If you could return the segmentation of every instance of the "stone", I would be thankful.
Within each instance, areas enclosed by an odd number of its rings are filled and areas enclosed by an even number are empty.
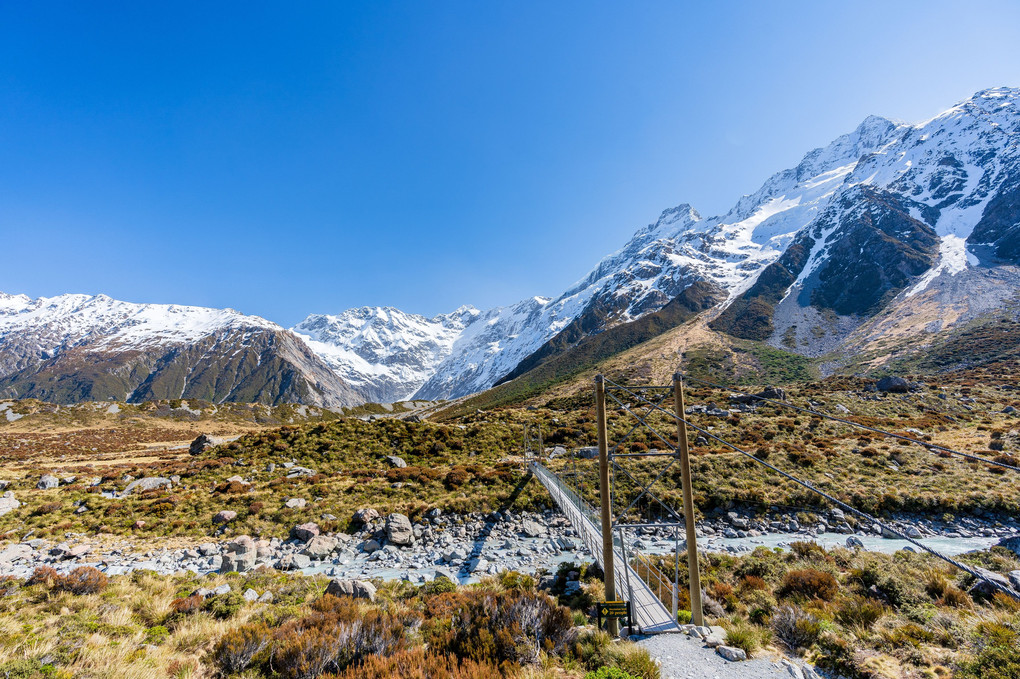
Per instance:
[[[385,457],[387,461],[392,467],[398,468],[402,468],[407,467],[407,464],[401,457],[393,455],[389,455]]]
[[[797,665],[784,658],[781,662],[782,666],[785,668],[792,679],[805,679],[802,669]]]
[[[317,474],[316,470],[304,467],[294,466],[288,469],[287,479],[290,479],[302,477],[309,477],[316,476]]]
[[[227,543],[226,548],[223,554],[220,569],[220,573],[235,572],[245,572],[251,570],[255,565],[257,558],[257,547],[255,542],[250,536],[242,535]]]
[[[288,554],[281,559],[278,564],[278,568],[281,570],[299,570],[307,568],[311,565],[311,560],[307,555],[301,554]]]
[[[388,542],[395,545],[405,546],[412,545],[415,540],[412,526],[407,516],[397,513],[393,513],[387,516],[386,523],[386,533]]]
[[[1011,579],[999,574],[980,567],[975,566],[974,570],[984,578],[976,581],[970,589],[968,593],[977,593],[985,597],[990,598],[1000,590],[991,583],[1009,589],[1012,587]]]
[[[237,512],[230,510],[222,510],[212,517],[212,524],[224,524],[234,520],[237,516]]]
[[[540,536],[546,533],[546,528],[540,524],[534,521],[525,519],[527,520],[522,521],[521,528],[521,533],[528,537],[535,538]]]
[[[336,548],[338,544],[336,538],[320,535],[311,538],[307,543],[302,553],[314,559],[323,559],[330,555]]]
[[[1020,557],[1020,536],[1013,536],[1001,539],[998,543],[998,546],[1004,547]]]
[[[210,556],[214,555],[219,554],[220,548],[217,544],[213,543],[203,543],[198,546],[197,550],[200,555],[205,556]]]
[[[0,551],[0,565],[9,565],[18,560],[29,560],[33,553],[33,548],[28,544],[20,543],[22,544],[13,544],[9,545]]]
[[[245,601],[254,602],[259,600],[259,595],[254,589],[248,588],[242,595]]]
[[[584,459],[594,459],[598,458],[598,448],[593,446],[588,446],[579,448],[577,452],[577,457]]]
[[[291,537],[302,542],[307,542],[320,534],[320,530],[317,524],[313,522],[309,522],[307,523],[299,524],[293,527],[290,532]]]
[[[162,488],[167,488],[171,487],[172,483],[169,478],[157,477],[145,477],[131,482],[123,491],[121,495],[128,495],[137,492],[142,492]]]
[[[716,648],[716,652],[725,659],[729,661],[743,661],[747,658],[746,653],[744,650],[737,648],[723,645]]]
[[[226,583],[220,585],[213,589],[213,595],[223,595],[227,594],[231,592],[231,586]]]
[[[224,443],[224,439],[211,436],[207,434],[201,434],[189,445],[189,453],[192,455],[198,455],[213,447]]]
[[[265,591],[258,599],[258,603],[272,603],[274,599],[274,594],[270,591]]]
[[[284,503],[284,507],[292,509],[298,508],[302,508],[306,506],[307,502],[304,498],[290,498]]]
[[[370,508],[362,508],[355,512],[352,518],[352,523],[357,524],[367,524],[381,517],[377,510]]]
[[[715,648],[721,646],[725,643],[723,638],[714,634],[710,634],[709,636],[704,639],[705,645],[710,648]]]
[[[377,540],[373,539],[365,540],[361,545],[361,549],[366,553],[372,553],[381,549],[381,546]]]
[[[21,503],[15,499],[13,491],[6,491],[0,498],[0,517],[20,507]]]
[[[855,536],[849,536],[846,540],[845,544],[847,548],[852,548],[863,549],[864,545],[861,539]]]
[[[890,393],[909,393],[909,383],[903,377],[887,376],[882,378],[877,382],[876,387],[879,391]]]
[[[1008,575],[1009,580],[1013,588],[1019,592],[1020,592],[1020,570],[1011,570]]]
[[[340,597],[346,596],[358,599],[365,599],[371,602],[375,602],[376,588],[372,583],[361,580],[334,579],[330,581],[326,589],[325,594]]]
[[[54,476],[46,474],[42,476],[36,486],[37,489],[52,489],[59,486],[59,480]]]

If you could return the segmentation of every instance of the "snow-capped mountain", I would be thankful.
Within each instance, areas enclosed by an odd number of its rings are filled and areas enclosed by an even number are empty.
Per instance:
[[[741,197],[725,215],[705,218],[687,204],[666,210],[557,298],[537,297],[483,312],[469,306],[431,319],[390,308],[358,308],[335,315],[311,315],[289,332],[268,321],[227,311],[117,302],[104,297],[67,296],[37,300],[0,294],[0,395],[37,395],[59,399],[193,395],[210,399],[302,400],[327,404],[464,396],[517,376],[607,330],[643,318],[647,327],[665,327],[649,315],[674,303],[673,322],[709,307],[714,330],[812,355],[864,345],[893,328],[930,333],[998,308],[1017,295],[1020,267],[1020,89],[998,88],[982,91],[928,121],[907,125],[871,115],[854,131],[808,153],[797,166],[772,175],[757,192]],[[923,325],[899,322],[924,304],[945,311]]]
[[[355,404],[363,400],[296,337],[270,321],[234,311],[174,305],[134,304],[103,296],[69,295],[38,299],[0,293],[0,396],[19,398],[33,397],[58,402],[113,399],[139,402],[155,398],[195,398],[218,402],[225,401],[300,402],[331,407]]]

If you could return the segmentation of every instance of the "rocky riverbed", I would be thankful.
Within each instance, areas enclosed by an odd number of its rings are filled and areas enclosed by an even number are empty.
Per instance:
[[[144,550],[131,541],[105,545],[80,535],[66,534],[63,542],[25,537],[0,548],[0,576],[26,577],[39,565],[49,565],[62,572],[81,565],[92,565],[111,575],[145,569],[167,574],[185,570],[201,574],[230,570],[247,571],[261,566],[354,579],[401,579],[423,583],[441,574],[463,583],[507,569],[530,573],[555,570],[560,562],[591,560],[568,520],[558,513],[497,512],[492,514],[444,515],[436,508],[414,523],[400,513],[383,517],[368,507],[355,513],[352,533],[325,534],[314,522],[294,526],[286,538],[237,536],[176,549]],[[827,546],[841,544],[882,551],[913,547],[876,527],[855,522],[836,508],[824,514],[787,513],[776,508],[762,516],[740,511],[715,511],[698,525],[699,547],[709,551],[746,552],[758,546],[785,546],[796,540],[816,540]],[[891,518],[887,522],[911,536],[951,554],[984,548],[1003,541],[1020,550],[1020,526],[1015,517],[996,516],[966,517],[951,521],[904,516]],[[674,546],[687,547],[671,527],[649,527],[630,531],[627,548],[651,554],[672,552]]]

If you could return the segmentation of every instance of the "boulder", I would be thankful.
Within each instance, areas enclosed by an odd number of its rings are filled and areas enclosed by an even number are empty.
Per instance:
[[[577,457],[584,459],[594,459],[598,458],[598,448],[591,446],[579,448],[577,452]]]
[[[59,480],[54,476],[46,474],[42,476],[36,486],[37,489],[52,489],[59,486]]]
[[[292,466],[288,471],[287,478],[290,479],[302,477],[311,477],[317,475],[317,471],[309,468],[297,466]]]
[[[393,455],[389,455],[385,457],[387,461],[392,467],[398,468],[402,468],[407,467],[407,464],[401,457]]]
[[[786,401],[786,396],[785,392],[782,388],[771,386],[767,386],[764,390],[755,395],[760,398],[781,401]]]
[[[336,549],[338,542],[336,538],[320,535],[316,535],[308,541],[302,553],[311,558],[320,560],[326,558]]]
[[[352,518],[352,523],[357,524],[366,524],[381,517],[377,510],[370,508],[362,508],[355,512]]]
[[[224,439],[211,436],[207,434],[201,434],[189,445],[189,453],[192,455],[198,455],[213,447],[224,443]]]
[[[304,498],[290,498],[284,503],[284,507],[292,509],[298,508],[302,508],[306,506],[307,502]]]
[[[386,523],[386,533],[388,542],[395,545],[402,546],[412,545],[415,540],[412,526],[407,516],[398,513],[394,513],[387,516]]]
[[[257,547],[255,542],[251,537],[244,535],[236,538],[227,544],[223,554],[220,569],[220,573],[235,572],[245,572],[251,570],[255,565],[257,557]]]
[[[0,498],[0,517],[20,507],[20,502],[16,500],[12,491],[6,491]]]
[[[852,549],[862,549],[865,547],[861,539],[855,536],[849,536],[846,540],[846,547]]]
[[[300,524],[293,527],[290,532],[290,536],[302,542],[307,542],[320,534],[319,527],[313,522],[307,522],[309,523]]]
[[[137,492],[142,492],[160,488],[168,488],[173,485],[169,478],[157,477],[145,477],[131,482],[123,491],[121,495],[128,495]]]
[[[721,645],[716,648],[716,653],[729,661],[741,661],[746,660],[747,656],[745,651],[738,648]]]
[[[525,536],[533,538],[539,537],[547,532],[546,531],[545,527],[534,521],[525,519],[527,520],[522,521],[521,527],[521,531]]]
[[[376,588],[370,582],[359,580],[354,580],[334,579],[328,585],[325,593],[333,596],[342,597],[344,596],[359,599],[365,599],[371,602],[375,602]]]
[[[259,595],[254,589],[248,588],[242,595],[245,601],[250,602],[255,602],[259,600]]]
[[[890,393],[909,393],[909,383],[904,378],[891,376],[887,376],[882,378],[877,382],[876,387],[879,391]]]
[[[1008,575],[1009,580],[1012,586],[1016,591],[1020,592],[1020,570],[1011,570]]]
[[[224,524],[234,520],[237,516],[237,512],[230,510],[222,510],[212,517],[212,524]]]
[[[12,544],[0,550],[0,565],[7,566],[18,560],[29,560],[33,554],[33,549],[29,544],[20,543],[18,544]]]
[[[299,570],[307,568],[311,565],[311,560],[307,555],[301,554],[288,554],[280,560],[277,567],[281,570]]]
[[[1002,538],[998,543],[998,546],[1008,549],[1019,556],[1020,556],[1020,535]]]

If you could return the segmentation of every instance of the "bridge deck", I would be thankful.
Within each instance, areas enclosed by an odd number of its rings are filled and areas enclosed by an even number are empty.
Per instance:
[[[666,608],[652,590],[627,562],[618,539],[614,539],[614,577],[618,597],[629,594],[635,626],[646,634],[680,632],[679,627],[670,610]],[[564,513],[580,536],[584,544],[600,566],[603,567],[601,520],[591,507],[553,473],[538,462],[531,462],[530,468],[549,493],[552,498]]]

